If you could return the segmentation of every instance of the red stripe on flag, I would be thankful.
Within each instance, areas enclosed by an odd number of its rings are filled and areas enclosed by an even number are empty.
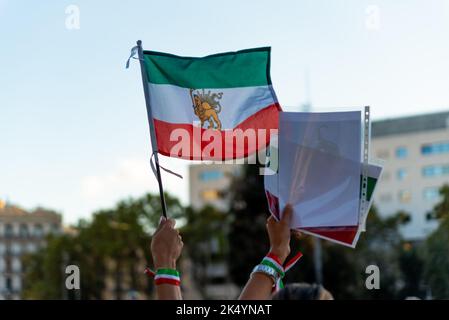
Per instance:
[[[227,129],[220,131],[213,129],[207,129],[203,128],[194,130],[193,124],[183,124],[171,123],[155,119],[154,121],[159,153],[166,156],[171,156],[191,160],[225,160],[246,157],[269,145],[270,141],[270,129],[278,129],[278,117],[281,106],[277,103],[264,108],[246,119],[233,129]],[[244,139],[243,148],[237,146],[236,139],[232,139],[232,145],[226,146],[225,132],[231,133],[237,129],[245,130],[251,129],[255,130],[256,141],[255,145],[248,145],[247,139]],[[211,148],[215,138],[205,139],[204,134],[208,130],[210,135],[216,134],[217,139],[221,139],[221,155],[211,151],[209,156],[203,153],[206,147]],[[173,154],[179,146],[181,139],[174,134],[176,129],[184,129],[177,132],[185,131],[190,139],[187,148]],[[263,141],[259,141],[257,129],[266,129],[266,135]],[[174,135],[173,140],[178,139],[175,141],[170,141],[170,137],[173,132]],[[220,147],[220,142],[216,144]]]
[[[356,237],[358,228],[357,226],[347,226],[343,227],[322,227],[312,228],[314,227],[308,228],[300,228],[310,232],[316,234],[345,243],[351,245]]]
[[[265,190],[266,195],[268,204],[268,207],[270,212],[278,221],[280,220],[279,207],[279,199],[271,193],[269,191]]]
[[[343,226],[339,227],[313,227],[299,228],[299,231],[302,230],[308,231],[315,234],[345,243],[351,245],[356,237],[358,229],[358,226]],[[268,202],[268,206],[271,214],[278,220],[280,219],[279,214],[279,199],[268,191],[266,189],[265,191]]]

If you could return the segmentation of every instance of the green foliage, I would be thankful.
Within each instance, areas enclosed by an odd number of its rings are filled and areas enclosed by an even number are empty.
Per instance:
[[[229,241],[230,251],[228,262],[232,280],[238,285],[243,286],[246,282],[252,269],[269,250],[269,246],[268,237],[265,231],[266,218],[268,218],[267,211],[267,206],[264,191],[263,176],[259,175],[259,168],[253,164],[245,167],[241,175],[234,180],[230,189],[232,193],[231,207],[230,214],[232,219],[228,236]]]
[[[26,268],[24,297],[31,299],[54,299],[75,298],[68,294],[64,286],[65,280],[64,267],[71,264],[77,265],[80,269],[81,277],[81,299],[101,299],[105,288],[106,275],[114,279],[115,295],[117,299],[123,298],[125,293],[123,286],[124,278],[130,279],[130,287],[136,290],[150,291],[152,282],[148,280],[145,287],[141,289],[138,277],[143,276],[143,270],[144,266],[137,263],[143,259],[149,264],[151,258],[149,252],[150,235],[157,226],[161,213],[159,196],[149,194],[141,198],[124,200],[118,203],[115,208],[95,212],[91,221],[80,221],[76,228],[76,235],[64,235],[49,237],[47,241],[47,247],[32,255],[26,257]],[[172,218],[180,218],[183,212],[182,207],[177,199],[166,194],[167,206]]]
[[[425,277],[431,289],[432,294],[434,298],[445,299],[449,299],[449,186],[445,185],[440,189],[441,201],[436,205],[431,213],[432,216],[438,219],[440,223],[438,227],[428,238],[425,243],[422,254],[424,258],[425,263],[424,267],[425,271]]]
[[[435,206],[431,212],[429,214],[429,218],[434,219],[443,220],[449,218],[449,185],[444,185],[440,188],[439,192],[441,199],[441,201],[437,204]]]
[[[440,299],[449,299],[449,219],[446,217],[441,223],[437,230],[430,235],[425,244],[425,250],[423,254],[425,258],[425,276],[430,286],[433,297]]]
[[[70,237],[66,236],[55,237],[51,236],[47,240],[48,244],[45,249],[41,249],[34,254],[25,256],[24,259],[24,266],[26,266],[26,274],[24,283],[25,285],[23,295],[25,299],[60,299],[62,296],[62,292],[64,283],[63,278],[63,248],[68,248],[73,249]]]
[[[400,293],[400,298],[405,298],[409,296],[414,296],[416,297],[425,298],[426,294],[423,281],[424,264],[424,260],[421,254],[421,249],[422,245],[405,242],[402,247],[402,250],[400,251],[399,260],[400,267],[403,277],[404,282],[404,286]]]
[[[196,261],[203,261],[207,260],[209,262],[222,261],[228,252],[228,247],[226,238],[229,222],[229,216],[211,206],[207,206],[200,210],[194,210],[190,207],[186,208],[185,213],[186,223],[181,230],[184,242],[188,244],[189,256]],[[217,250],[215,251],[210,248],[205,250],[202,248],[211,246],[211,241],[217,242],[218,246]]]
[[[211,206],[207,206],[199,210],[194,210],[190,207],[185,209],[185,215],[186,223],[180,231],[186,244],[184,248],[188,250],[189,257],[195,264],[193,271],[193,275],[196,283],[203,296],[207,296],[204,289],[205,285],[211,281],[206,275],[206,269],[210,264],[223,262],[227,257],[229,249],[226,235],[227,236],[229,225],[229,215],[218,210]]]

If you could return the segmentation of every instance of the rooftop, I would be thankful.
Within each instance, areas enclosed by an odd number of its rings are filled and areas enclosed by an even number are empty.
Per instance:
[[[16,206],[13,206],[5,204],[1,206],[0,207],[0,215],[9,216],[24,216],[28,214],[28,212]]]
[[[4,217],[8,217],[14,219],[16,218],[25,219],[33,217],[33,218],[54,219],[61,219],[61,215],[56,212],[39,207],[31,211],[27,211],[17,206],[8,204],[3,201],[0,205],[0,218]]]
[[[392,135],[404,134],[443,129],[449,129],[449,110],[444,112],[441,112],[419,115],[395,118],[376,121],[373,121],[371,131],[372,137],[380,137]]]

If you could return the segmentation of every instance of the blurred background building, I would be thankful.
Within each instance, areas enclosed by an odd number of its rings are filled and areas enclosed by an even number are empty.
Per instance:
[[[223,164],[211,164],[198,164],[190,165],[189,170],[189,199],[192,207],[197,210],[202,208],[207,205],[211,205],[220,210],[225,211],[229,210],[229,203],[230,199],[229,188],[231,182],[234,176],[238,175],[241,171],[243,165]]]
[[[18,207],[6,203],[0,200],[0,299],[20,299],[23,286],[24,269],[22,263],[22,256],[27,253],[31,253],[36,251],[43,246],[45,246],[45,238],[48,233],[61,233],[61,216],[55,212],[42,209],[37,209],[31,212],[26,211]]]
[[[449,184],[449,112],[434,113],[376,121],[372,122],[372,132],[371,157],[385,160],[384,171],[374,199],[375,204],[381,214],[388,215],[400,211],[404,211],[410,214],[411,221],[403,227],[402,234],[408,240],[421,240],[437,227],[437,222],[427,219],[427,214],[439,200],[439,189],[444,183]]]
[[[224,164],[195,164],[189,166],[189,193],[190,203],[193,209],[200,210],[208,205],[212,206],[223,212],[228,212],[230,209],[230,185],[234,177],[241,173],[242,165]],[[219,261],[214,263],[210,263],[205,270],[207,281],[204,294],[207,298],[214,299],[235,299],[239,291],[237,287],[229,281],[229,270],[226,261]],[[209,255],[216,255],[220,249],[217,238],[212,236],[209,242],[202,246],[204,251],[209,251]]]

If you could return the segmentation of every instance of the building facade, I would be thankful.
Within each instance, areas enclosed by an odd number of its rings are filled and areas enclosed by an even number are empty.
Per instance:
[[[382,215],[390,215],[402,210],[410,215],[411,221],[403,227],[402,233],[407,240],[421,240],[437,227],[437,222],[427,219],[427,214],[440,199],[438,191],[441,186],[449,183],[449,111],[436,113],[376,121],[372,123],[371,157],[384,160],[384,171],[375,194],[374,203]]]
[[[24,272],[24,267],[22,263],[22,258],[24,254],[36,252],[40,248],[45,246],[45,237],[50,233],[60,233],[62,228],[61,225],[61,216],[55,212],[39,209],[29,212],[15,206],[8,205],[0,201],[0,300],[5,299],[20,299],[22,290],[24,286],[23,280]]]
[[[242,165],[232,164],[195,164],[189,166],[189,193],[190,205],[197,210],[202,208],[207,205],[213,206],[220,210],[227,211],[229,208],[230,197],[229,188],[234,176],[241,174]]]
[[[242,169],[242,165],[232,164],[195,164],[189,166],[189,188],[190,204],[194,209],[199,210],[208,205],[212,206],[222,211],[227,212],[230,208],[230,189],[233,178],[239,175]],[[239,293],[239,289],[229,280],[229,271],[226,261],[215,261],[202,270],[207,279],[207,283],[203,291],[204,297],[210,299],[235,299]],[[217,254],[220,251],[217,238],[212,236],[209,242],[203,244],[203,251],[207,251],[211,255]]]

